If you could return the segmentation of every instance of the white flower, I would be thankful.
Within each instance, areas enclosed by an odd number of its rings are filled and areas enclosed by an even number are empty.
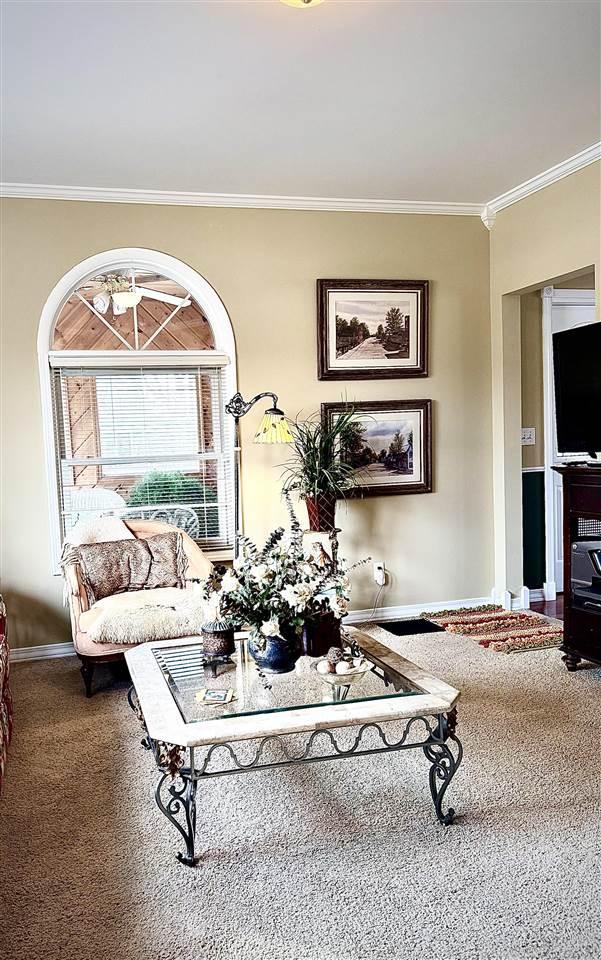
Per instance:
[[[292,607],[296,607],[299,602],[299,595],[296,588],[292,585],[288,585],[280,591],[282,598]]]
[[[278,619],[272,619],[263,623],[259,631],[266,637],[278,636],[280,633],[280,627]]]
[[[313,598],[314,594],[314,590],[312,590],[309,584],[302,583],[295,587],[299,602],[303,604]]]
[[[234,591],[238,589],[240,585],[240,582],[236,576],[229,569],[225,574],[222,581],[221,585],[221,589],[223,593],[229,593]]]
[[[315,569],[313,565],[309,562],[304,562],[301,566],[301,570],[304,575],[310,577],[314,575]]]
[[[345,599],[334,595],[329,597],[329,604],[332,611],[336,617],[341,617],[345,615],[348,609],[348,601]]]
[[[267,564],[261,563],[253,567],[250,572],[250,577],[255,580],[260,582],[260,581],[264,580],[268,572]]]

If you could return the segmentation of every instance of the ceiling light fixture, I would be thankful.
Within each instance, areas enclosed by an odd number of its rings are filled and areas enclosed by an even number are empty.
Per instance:
[[[106,314],[110,305],[110,295],[106,292],[101,292],[93,297],[93,305],[96,311],[104,316]]]
[[[303,8],[314,7],[318,5],[324,1],[322,0],[281,0],[281,2],[293,7],[299,8]]]
[[[142,294],[135,290],[125,290],[121,291],[117,291],[112,294],[113,305],[119,308],[128,309],[138,304],[142,298]]]

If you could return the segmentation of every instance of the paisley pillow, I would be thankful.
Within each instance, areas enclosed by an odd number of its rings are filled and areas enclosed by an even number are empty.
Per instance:
[[[152,589],[162,587],[184,587],[187,562],[183,547],[183,538],[180,532],[170,532],[155,535],[146,539],[132,539],[80,545],[76,548],[83,583],[90,605],[100,599],[120,593]]]

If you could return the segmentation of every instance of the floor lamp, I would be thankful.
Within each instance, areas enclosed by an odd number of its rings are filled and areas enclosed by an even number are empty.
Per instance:
[[[241,501],[240,478],[241,460],[240,419],[247,414],[256,403],[263,398],[270,397],[273,402],[271,407],[266,410],[254,439],[254,443],[271,444],[293,443],[293,438],[286,418],[282,410],[278,408],[278,396],[271,392],[261,392],[247,402],[238,391],[225,406],[225,412],[234,417],[235,427],[235,462],[234,466],[235,496],[235,529],[234,552],[235,559],[239,556],[239,546],[241,535]]]

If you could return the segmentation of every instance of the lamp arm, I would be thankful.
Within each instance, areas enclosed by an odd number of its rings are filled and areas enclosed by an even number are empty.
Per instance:
[[[225,406],[225,411],[237,419],[239,419],[248,413],[253,406],[261,399],[265,397],[272,397],[274,407],[277,407],[278,401],[277,395],[268,391],[257,394],[249,401],[244,401],[240,392],[237,392]]]
[[[240,541],[242,534],[242,515],[241,504],[240,471],[241,464],[240,419],[250,411],[254,404],[264,397],[272,397],[273,405],[277,409],[278,399],[277,395],[268,391],[257,394],[249,401],[245,401],[240,392],[236,392],[225,406],[225,412],[234,417],[235,427],[234,450],[235,455],[234,468],[234,502],[235,506],[234,529],[234,551],[235,559],[239,556]]]

